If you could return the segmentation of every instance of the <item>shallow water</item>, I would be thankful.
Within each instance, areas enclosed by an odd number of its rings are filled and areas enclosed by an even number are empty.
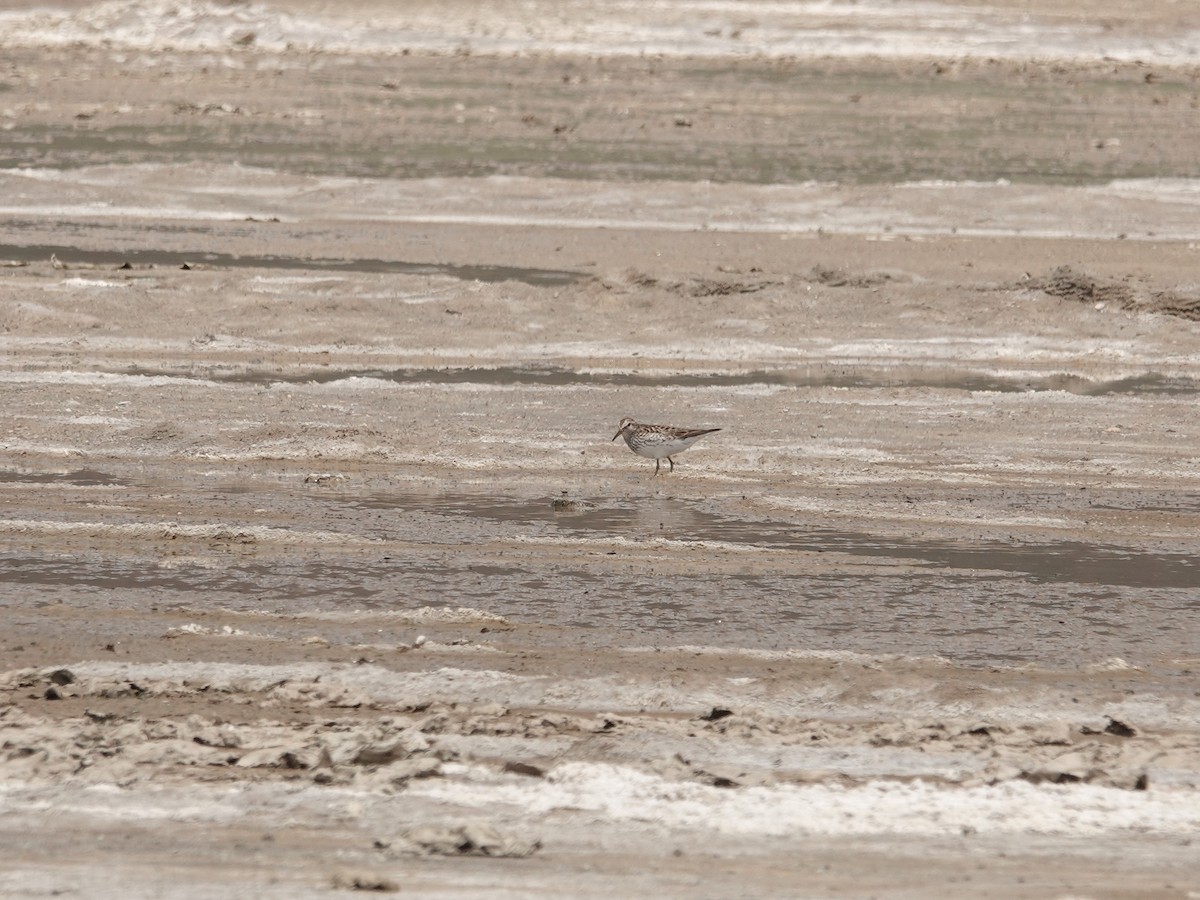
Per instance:
[[[18,483],[37,484],[65,484],[82,487],[105,485],[130,485],[129,481],[99,470],[85,468],[62,472],[40,472],[0,471],[0,484],[14,484]]]
[[[296,270],[316,270],[357,273],[387,273],[413,275],[440,275],[464,280],[490,283],[516,281],[536,286],[552,286],[569,284],[592,277],[583,272],[494,265],[461,265],[407,262],[398,260],[301,258],[278,255],[251,255],[220,253],[202,249],[193,253],[151,250],[93,251],[65,245],[24,245],[0,244],[0,259],[22,264],[41,263],[54,257],[64,264],[99,266],[113,269],[157,267],[185,268],[206,267]],[[10,222],[10,228],[20,230],[23,222]]]
[[[1195,651],[1190,637],[1200,629],[1196,557],[1078,541],[1017,543],[908,539],[774,518],[741,516],[707,502],[651,497],[634,500],[526,499],[463,491],[351,491],[335,485],[303,489],[243,481],[178,492],[178,485],[130,484],[99,471],[80,470],[56,475],[4,473],[0,483],[28,482],[88,493],[100,491],[111,511],[100,518],[112,525],[139,521],[127,513],[137,494],[164,492],[202,521],[227,523],[222,531],[182,546],[178,539],[142,540],[121,552],[5,553],[0,584],[20,585],[36,603],[205,608],[297,614],[314,611],[395,610],[426,606],[474,606],[522,622],[582,630],[576,640],[609,646],[659,642],[767,649],[851,650],[868,654],[936,655],[970,666],[1022,663],[1086,665],[1115,657],[1157,667]],[[253,529],[293,521],[347,535],[354,545],[260,546]],[[691,571],[671,558],[694,551],[701,541],[725,562]]]
[[[442,495],[432,498],[380,494],[350,501],[353,508],[411,510],[535,526],[550,523],[560,532],[581,539],[644,536],[645,523],[659,517],[663,520],[654,536],[681,541],[711,541],[753,549],[840,553],[852,556],[881,557],[946,568],[1012,573],[1025,576],[1035,583],[1068,583],[1140,587],[1188,588],[1200,585],[1200,560],[1191,555],[1138,553],[1126,548],[1070,541],[1042,544],[985,542],[904,540],[780,521],[749,520],[707,512],[694,503],[681,500],[656,500],[608,505],[599,500],[593,508],[576,511],[557,511],[551,501],[490,501],[468,495]]]

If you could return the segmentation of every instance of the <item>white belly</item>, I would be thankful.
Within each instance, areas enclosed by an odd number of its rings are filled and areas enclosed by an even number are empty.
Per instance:
[[[636,444],[627,441],[634,452],[638,455],[649,458],[660,459],[671,457],[688,448],[696,440],[693,438],[685,440],[647,441]]]

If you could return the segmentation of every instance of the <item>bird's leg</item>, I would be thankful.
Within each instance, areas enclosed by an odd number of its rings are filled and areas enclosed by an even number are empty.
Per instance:
[[[657,457],[656,460],[656,467],[655,475],[656,477],[659,473],[660,465],[660,461]]]
[[[674,463],[673,465],[673,460],[671,457],[667,457],[670,464],[670,469],[669,471],[673,473]]]

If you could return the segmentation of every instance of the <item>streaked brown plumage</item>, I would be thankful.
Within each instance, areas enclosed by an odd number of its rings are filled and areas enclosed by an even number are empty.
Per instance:
[[[655,476],[659,473],[662,458],[666,458],[670,465],[670,472],[674,467],[672,456],[687,449],[702,436],[721,430],[720,428],[700,429],[682,428],[673,426],[638,423],[630,417],[625,417],[621,421],[613,441],[620,437],[624,437],[626,443],[635,454],[656,460]]]

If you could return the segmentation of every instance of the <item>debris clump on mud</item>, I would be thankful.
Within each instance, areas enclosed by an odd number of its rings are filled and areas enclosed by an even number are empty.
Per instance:
[[[625,292],[631,289],[661,288],[679,296],[701,298],[756,293],[785,283],[778,279],[755,278],[745,279],[724,277],[716,278],[698,276],[682,280],[663,280],[635,269],[628,269],[619,280],[606,282],[607,289]],[[738,273],[722,270],[725,275]]]
[[[893,276],[887,273],[879,272],[853,273],[839,268],[820,265],[814,265],[806,278],[809,282],[830,287],[853,287],[864,288],[875,287],[893,280]]]
[[[483,856],[497,858],[524,858],[532,855],[543,846],[540,838],[505,832],[486,822],[466,822],[454,825],[422,825],[410,828],[388,840],[376,840],[376,846],[393,856],[412,855]]]
[[[1172,315],[1193,320],[1200,320],[1200,293],[1189,294],[1177,291],[1141,291],[1126,282],[1103,281],[1066,265],[1057,267],[1046,276],[1025,281],[1021,287],[1039,290],[1051,296],[1083,303],[1106,306],[1111,305],[1124,310]]]

